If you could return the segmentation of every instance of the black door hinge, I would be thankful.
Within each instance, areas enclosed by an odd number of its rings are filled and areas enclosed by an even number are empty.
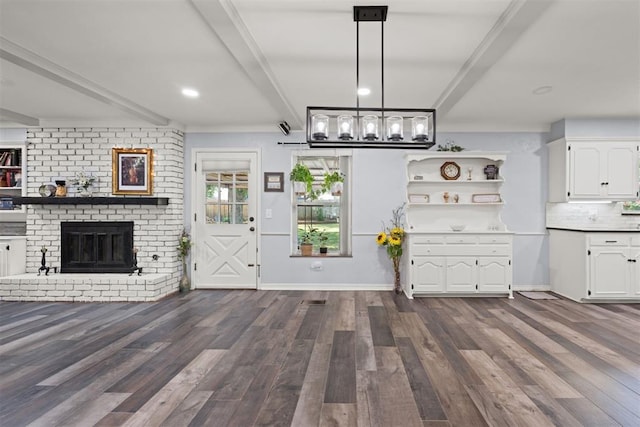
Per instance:
[[[478,284],[476,284],[475,287],[476,290],[478,290]]]
[[[197,172],[197,163],[194,163],[194,171]]]
[[[591,252],[589,249],[587,252],[588,256],[592,255],[591,254]]]
[[[571,149],[571,147],[569,144],[568,146],[568,151],[572,150]]]
[[[510,266],[511,264],[511,260],[510,259],[508,263],[509,263]]]
[[[197,269],[197,263],[194,263],[194,271],[198,270]]]
[[[194,222],[198,221],[197,220],[197,213],[194,213]]]
[[[567,196],[570,197],[570,192],[567,192]]]
[[[412,283],[411,285],[411,289],[413,290],[414,289],[414,285]]]
[[[414,260],[411,260],[411,265],[414,265]]]
[[[591,292],[592,291],[588,290],[588,295],[591,296]]]
[[[478,265],[479,265],[478,261],[476,258],[475,264]]]

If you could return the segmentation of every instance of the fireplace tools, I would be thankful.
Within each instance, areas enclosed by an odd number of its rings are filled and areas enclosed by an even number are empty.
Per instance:
[[[129,275],[129,276],[133,275],[133,273],[137,271],[137,275],[141,276],[142,271],[142,267],[138,267],[137,264],[137,258],[138,248],[134,247],[133,250],[133,256],[132,269]]]
[[[46,256],[47,248],[43,246],[41,249],[42,255],[40,268],[38,270],[38,276],[40,275],[42,271],[45,271],[45,275],[48,276],[49,271],[51,267],[46,266]]]

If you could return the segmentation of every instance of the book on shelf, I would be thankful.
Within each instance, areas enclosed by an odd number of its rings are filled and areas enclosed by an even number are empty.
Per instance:
[[[21,162],[21,150],[10,149],[12,150],[3,151],[0,157],[0,166],[20,166]]]

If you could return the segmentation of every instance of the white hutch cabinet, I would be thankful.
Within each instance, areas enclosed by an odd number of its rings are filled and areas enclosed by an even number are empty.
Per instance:
[[[638,153],[640,149],[640,142],[636,140],[618,140],[568,139],[562,138],[548,143],[549,153],[549,202],[562,202],[572,200],[633,200],[638,198]]]
[[[424,295],[442,295],[507,294],[512,298],[512,236],[501,221],[500,213],[504,203],[500,190],[504,181],[499,171],[507,157],[502,153],[466,152],[436,152],[427,154],[411,154],[407,156],[407,256],[403,257],[408,277],[404,284],[404,292],[410,297]]]

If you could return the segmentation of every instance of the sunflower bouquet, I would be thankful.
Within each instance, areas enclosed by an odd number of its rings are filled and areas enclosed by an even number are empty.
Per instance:
[[[405,232],[402,224],[402,220],[404,216],[404,204],[391,211],[392,213],[391,228],[386,228],[383,223],[383,231],[380,232],[377,237],[377,244],[381,247],[385,247],[388,256],[392,261],[394,272],[394,289],[396,293],[402,293],[400,282],[400,260],[403,253],[403,244],[405,236]]]

